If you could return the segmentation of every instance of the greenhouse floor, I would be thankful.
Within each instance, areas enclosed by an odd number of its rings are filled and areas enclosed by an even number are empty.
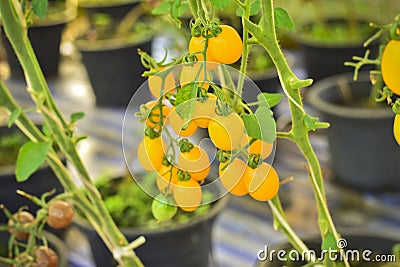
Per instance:
[[[121,128],[125,110],[111,109],[100,109],[94,107],[94,99],[83,67],[75,58],[66,58],[63,63],[59,79],[49,81],[51,89],[63,112],[67,115],[77,111],[84,111],[86,116],[77,128],[80,133],[88,134],[90,138],[82,143],[80,150],[94,177],[103,171],[99,166],[113,167],[121,172],[125,166],[121,148]],[[213,267],[236,267],[253,266],[257,260],[257,252],[266,246],[285,240],[283,235],[273,229],[272,216],[267,203],[257,202],[247,197],[231,197],[228,205],[218,217],[213,232]],[[312,135],[312,142],[321,160],[326,179],[326,188],[328,201],[337,224],[340,228],[364,229],[369,232],[385,231],[400,238],[400,197],[399,190],[388,192],[361,192],[350,188],[335,184],[329,169],[329,157],[327,153],[328,145],[323,132]],[[313,201],[314,195],[305,169],[302,164],[304,160],[294,145],[287,141],[278,140],[276,154],[274,164],[281,179],[293,177],[293,182],[283,185],[280,191],[281,199],[287,213],[287,218],[300,235],[318,233],[317,220],[317,209]],[[65,238],[71,250],[71,266],[92,267],[88,245],[75,228],[71,229]],[[26,108],[32,105],[26,94],[24,83],[20,81],[8,80],[8,84],[20,103]],[[283,100],[276,112],[278,117],[278,127],[284,128],[288,121],[288,110]]]

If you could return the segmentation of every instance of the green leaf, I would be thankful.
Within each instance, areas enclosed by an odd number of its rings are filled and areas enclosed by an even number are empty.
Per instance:
[[[261,139],[261,135],[260,126],[255,115],[253,114],[246,114],[242,116],[243,121],[245,126],[246,132],[249,137],[257,139]]]
[[[13,110],[8,120],[8,127],[10,128],[19,117],[22,113],[22,110],[20,108],[16,108],[18,109]]]
[[[170,12],[170,8],[171,4],[170,1],[161,1],[161,2],[156,8],[152,10],[152,14],[157,15],[166,14]]]
[[[321,246],[322,250],[327,250],[325,251],[333,250],[337,250],[338,248],[336,239],[334,235],[331,232],[326,235],[325,236],[324,238]]]
[[[272,116],[273,114],[271,110],[267,107],[260,107],[256,110],[255,115],[258,121],[260,129],[261,129],[261,140],[266,142],[268,143],[272,143],[275,141],[276,137],[276,124],[274,119]]]
[[[176,96],[175,106],[178,114],[182,119],[185,122],[189,122],[192,117],[194,111],[195,103],[195,99],[197,95],[198,85],[197,83],[191,83],[184,85],[178,92]]]
[[[77,112],[72,114],[71,113],[70,120],[70,124],[72,124],[78,121],[79,120],[81,120],[85,115],[85,113],[83,112]]]
[[[229,2],[229,0],[210,0],[212,6],[213,6],[218,9],[222,10],[226,8],[228,6]]]
[[[307,128],[307,129],[312,130],[313,130],[313,131],[317,129],[316,124],[318,122],[318,118],[312,117],[307,114],[306,114],[304,118],[304,122]]]
[[[260,0],[256,0],[251,2],[250,11],[250,16],[254,16],[258,14],[260,10],[261,5],[261,1]],[[244,9],[240,7],[239,7],[236,12],[236,15],[240,17],[244,15]]]
[[[40,19],[44,17],[47,11],[48,5],[48,0],[32,0],[32,10],[35,15],[40,18]]]
[[[292,30],[294,26],[293,22],[288,13],[284,8],[280,7],[275,7],[274,10],[274,14],[275,26],[278,28],[287,29]]]
[[[33,142],[31,141],[24,144],[21,148],[18,155],[16,166],[16,178],[18,182],[23,182],[27,180],[44,162],[48,153],[52,146],[52,142]]]
[[[43,122],[42,126],[42,130],[45,135],[46,136],[51,137],[52,133],[52,132],[49,125],[47,124],[49,123]]]
[[[282,100],[283,96],[282,94],[278,93],[262,93],[257,96],[257,97],[259,104],[259,106],[266,106],[270,108],[274,107],[275,106]],[[266,102],[265,101],[267,102],[268,106],[266,105],[261,104]]]

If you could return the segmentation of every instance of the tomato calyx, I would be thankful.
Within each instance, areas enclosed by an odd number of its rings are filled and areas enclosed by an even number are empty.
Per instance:
[[[394,113],[399,115],[400,113],[400,99],[397,99],[394,104],[393,103],[392,109]]]
[[[178,147],[179,145],[180,152],[184,153],[186,152],[190,152],[194,147],[194,145],[186,138],[184,138],[178,142]]]
[[[207,39],[218,36],[222,31],[222,29],[219,25],[217,20],[214,20],[210,22],[206,21],[205,26],[201,20],[198,20],[194,22],[192,21],[190,22],[191,34],[194,37],[199,37],[201,36]]]
[[[262,163],[262,158],[260,154],[250,154],[248,159],[248,163],[247,164],[250,168],[255,169]]]
[[[186,171],[182,170],[179,170],[177,174],[178,176],[178,180],[181,181],[187,181],[191,179],[191,175]]]

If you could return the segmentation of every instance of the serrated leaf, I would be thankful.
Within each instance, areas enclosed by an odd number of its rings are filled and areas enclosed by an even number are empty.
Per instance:
[[[259,104],[259,106],[266,106],[270,108],[274,107],[275,106],[280,102],[283,97],[283,95],[279,93],[262,93],[257,96],[257,97]],[[261,104],[266,102],[268,105],[268,106],[264,104],[265,105]]]
[[[16,178],[18,182],[23,182],[27,180],[44,162],[48,153],[52,146],[52,142],[33,142],[31,141],[24,144],[21,148],[18,155],[16,166]]]
[[[260,126],[255,115],[253,114],[246,114],[242,116],[243,121],[245,126],[246,132],[249,137],[257,139],[261,139],[261,133]]]
[[[32,0],[32,11],[36,16],[40,18],[40,19],[44,17],[47,11],[48,5],[48,0]]]
[[[261,2],[260,0],[256,0],[251,2],[250,11],[250,16],[254,16],[258,14],[261,6]],[[236,12],[236,15],[240,17],[244,15],[244,9],[240,7],[239,7]]]
[[[255,115],[258,121],[261,132],[261,136],[260,140],[262,140],[268,143],[272,143],[275,141],[276,137],[276,124],[274,118],[272,117],[273,113],[272,112],[269,108],[265,107],[260,107],[256,110]]]
[[[154,9],[152,10],[152,14],[157,15],[165,14],[170,12],[170,1],[161,1],[159,5]]]
[[[210,0],[211,5],[218,9],[222,10],[226,8],[228,6],[229,2],[229,0]]]
[[[18,108],[14,110],[13,110],[8,120],[8,127],[10,128],[19,117],[22,114],[22,110]]]
[[[77,112],[72,114],[71,113],[70,119],[70,123],[72,124],[83,118],[84,118],[85,114],[84,112]]]
[[[275,25],[277,28],[286,29],[292,30],[294,26],[293,22],[288,13],[284,8],[280,7],[275,7],[274,10],[274,15]]]
[[[313,131],[317,129],[316,125],[315,125],[317,121],[318,123],[318,118],[312,117],[307,114],[306,114],[304,118],[304,122],[307,128],[307,129],[312,130],[313,130]]]
[[[182,119],[182,120],[186,122],[189,121],[192,117],[194,111],[195,103],[194,99],[196,98],[198,88],[197,83],[190,83],[185,85],[180,89],[179,89],[177,94],[176,96],[175,107],[178,114]]]

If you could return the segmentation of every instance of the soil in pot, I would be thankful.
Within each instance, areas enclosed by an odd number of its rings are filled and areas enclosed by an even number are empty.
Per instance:
[[[343,239],[341,244],[346,244],[344,249],[348,251],[346,255],[351,264],[352,267],[374,267],[383,266],[385,262],[375,262],[374,259],[379,255],[386,255],[384,256],[393,255],[392,250],[393,246],[399,243],[400,239],[388,234],[372,233],[368,231],[350,230],[349,231],[342,233]],[[280,261],[276,252],[272,258],[272,262],[268,257],[257,265],[260,267],[279,267],[283,265],[290,267],[302,266],[307,263],[301,260],[295,261],[289,259],[290,251],[294,249],[288,242],[269,247],[268,248],[267,254],[273,250],[277,251],[284,251],[287,257],[287,261]],[[318,258],[321,254],[321,242],[319,236],[304,238],[303,240],[310,249],[314,251]],[[297,253],[293,253],[292,259],[296,259]],[[337,247],[330,249],[333,250],[337,250]],[[301,259],[301,252],[299,255],[299,259]]]
[[[195,212],[189,213],[178,211],[177,215],[170,221],[159,223],[152,217],[151,206],[152,198],[148,195],[136,184],[132,178],[128,177],[123,179],[116,179],[118,184],[108,182],[100,184],[99,188],[112,215],[125,236],[131,241],[142,235],[146,237],[146,243],[135,250],[145,266],[186,267],[186,266],[201,267],[209,266],[212,249],[211,241],[212,237],[211,231],[213,223],[218,213],[226,203],[226,199],[222,199],[212,204],[199,207]],[[88,239],[91,246],[92,253],[97,267],[116,266],[111,254],[107,249],[94,230],[83,221],[78,218],[76,222],[79,228],[84,232]],[[148,173],[145,180],[154,182],[156,177],[154,173]],[[207,196],[203,194],[203,200],[206,200]]]
[[[21,190],[39,197],[44,193],[55,189],[57,194],[65,191],[51,169],[48,165],[44,165],[35,172],[27,181],[20,183],[17,182],[15,175],[15,164],[19,149],[28,140],[15,126],[10,128],[4,127],[0,127],[0,203],[5,205],[12,213],[16,212],[21,206],[27,206],[30,212],[34,212],[39,208],[29,200],[17,194],[15,190]],[[6,222],[6,218],[2,212],[0,212],[0,223]]]
[[[58,267],[67,267],[69,266],[68,261],[68,251],[66,245],[58,237],[51,233],[46,231],[44,231],[44,235],[48,241],[48,245],[51,249],[55,251],[58,256]],[[8,255],[7,248],[7,243],[9,239],[9,235],[10,236],[8,232],[0,232],[0,256],[6,257]],[[10,267],[7,264],[0,262],[0,266],[3,267]]]
[[[338,19],[331,19],[326,22],[326,26],[322,26],[317,24],[307,24],[300,28],[298,34],[294,37],[299,46],[304,65],[309,77],[318,80],[333,75],[353,71],[349,66],[344,66],[344,62],[351,61],[353,56],[364,56],[366,50],[363,46],[363,42],[373,33],[373,29],[368,26],[368,22],[362,21],[357,22],[359,26],[357,27],[356,31],[349,30],[349,26],[344,20]],[[375,42],[368,47],[371,51],[371,58],[375,58],[378,52],[379,46],[379,42]]]
[[[307,100],[321,115],[322,119],[332,124],[327,133],[329,144],[330,162],[336,181],[359,189],[368,190],[390,189],[399,186],[400,168],[398,161],[400,157],[400,149],[393,136],[393,124],[394,114],[388,106],[379,106],[375,108],[363,106],[346,105],[342,105],[343,101],[342,90],[347,88],[354,99],[366,99],[370,91],[369,73],[364,73],[359,77],[359,81],[352,81],[352,73],[327,78],[315,84],[310,90]]]
[[[58,76],[59,64],[61,58],[60,51],[60,45],[62,34],[67,22],[73,18],[72,11],[65,7],[65,3],[56,1],[53,3],[49,3],[48,13],[44,19],[40,21],[34,22],[32,26],[28,28],[28,35],[36,55],[41,68],[46,78]],[[11,73],[11,77],[18,79],[23,79],[24,76],[22,68],[8,40],[5,36],[3,29],[2,30],[1,37],[1,42],[5,49],[6,50],[7,58]]]

